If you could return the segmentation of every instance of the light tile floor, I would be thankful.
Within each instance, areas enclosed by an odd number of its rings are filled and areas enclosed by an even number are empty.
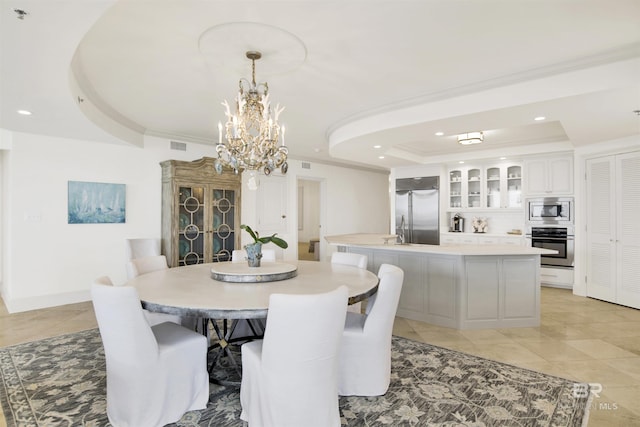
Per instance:
[[[554,375],[583,382],[602,384],[602,391],[590,407],[589,427],[640,426],[640,318],[640,311],[596,300],[574,296],[568,289],[543,288],[541,300],[542,325],[534,328],[495,329],[471,331],[459,331],[397,317],[393,334]],[[91,303],[82,303],[9,315],[4,306],[0,303],[0,347],[97,327]],[[0,427],[6,427],[3,415],[0,419]]]

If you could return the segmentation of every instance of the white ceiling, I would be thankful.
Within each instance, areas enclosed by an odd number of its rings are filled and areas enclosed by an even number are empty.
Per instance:
[[[257,81],[268,81],[272,101],[287,106],[280,119],[287,126],[287,143],[292,158],[384,168],[456,159],[575,148],[599,142],[640,135],[640,117],[632,112],[640,109],[640,0],[599,0],[508,0],[320,1],[86,0],[0,0],[0,128],[87,140],[141,145],[143,133],[180,141],[213,144],[217,139],[217,123],[224,118],[221,100],[234,98],[240,76],[250,78],[250,62],[244,57],[246,50],[260,50],[264,57],[256,63]],[[465,148],[456,144],[456,134],[484,130],[485,144]],[[32,117],[16,115],[16,109],[32,110]],[[22,9],[28,13],[21,21],[13,9]]]

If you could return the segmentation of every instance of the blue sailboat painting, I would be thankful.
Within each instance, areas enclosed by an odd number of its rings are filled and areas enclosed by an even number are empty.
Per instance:
[[[104,223],[125,223],[126,211],[125,207],[126,197],[126,185],[122,184],[70,181],[68,183],[68,224],[75,224]]]

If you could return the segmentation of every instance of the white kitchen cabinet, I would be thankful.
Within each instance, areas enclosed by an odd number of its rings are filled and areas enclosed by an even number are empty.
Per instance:
[[[483,207],[482,202],[482,194],[483,182],[482,169],[475,167],[467,170],[467,201],[466,206],[472,208],[478,208]]]
[[[535,195],[568,195],[573,194],[573,159],[572,155],[559,155],[551,157],[539,157],[526,159],[524,163],[524,180],[525,192],[528,196]]]
[[[506,163],[481,166],[460,167],[449,170],[449,208],[478,209],[489,209],[522,208],[522,168],[521,164]]]
[[[540,276],[541,284],[553,287],[566,288],[572,288],[574,281],[574,270],[567,268],[563,269],[559,268],[555,268],[541,267]]]
[[[449,208],[480,208],[482,205],[482,196],[483,178],[482,169],[478,167],[468,167],[464,168],[457,168],[449,171]]]
[[[449,208],[459,208],[463,207],[463,173],[466,179],[466,172],[461,169],[455,169],[449,171]],[[464,186],[464,192],[466,195],[466,183]]]
[[[588,296],[640,309],[640,232],[640,222],[636,219],[640,208],[640,151],[591,159],[586,161],[587,235],[587,296]]]
[[[502,164],[500,165],[493,165],[486,168],[485,177],[486,181],[485,190],[485,201],[484,206],[488,208],[522,208],[522,199],[521,195],[522,189],[522,166],[517,164]]]

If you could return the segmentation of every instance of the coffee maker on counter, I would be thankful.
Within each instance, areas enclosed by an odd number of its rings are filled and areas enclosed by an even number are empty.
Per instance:
[[[453,232],[464,232],[464,222],[465,220],[460,213],[456,213],[451,219],[450,231]]]

